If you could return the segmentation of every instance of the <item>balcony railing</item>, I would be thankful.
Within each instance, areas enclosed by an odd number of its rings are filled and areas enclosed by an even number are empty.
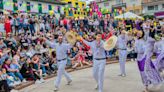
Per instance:
[[[159,2],[164,1],[162,0],[142,0],[142,4],[146,4],[150,3]]]
[[[58,1],[52,0],[32,0],[30,1],[35,1],[48,3],[56,4],[65,5],[66,3]]]

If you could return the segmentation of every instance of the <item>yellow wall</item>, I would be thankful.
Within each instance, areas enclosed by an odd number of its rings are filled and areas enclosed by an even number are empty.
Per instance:
[[[137,14],[141,14],[142,12],[142,6],[140,5],[138,6],[129,6],[125,9],[128,11],[132,11]]]
[[[82,17],[87,16],[87,11],[84,10],[85,7],[86,9],[86,2],[84,2],[76,0],[64,0],[62,1],[66,3],[71,2],[71,5],[74,9],[73,13],[73,17]],[[71,9],[65,9],[65,14],[68,18],[69,14],[69,10]],[[78,8],[80,8],[80,11],[78,11]],[[78,5],[75,4],[78,3]],[[75,13],[76,11],[76,15]],[[84,14],[85,12],[85,16]],[[75,10],[75,8],[76,8],[76,9]],[[79,14],[78,15],[78,13],[79,13]]]

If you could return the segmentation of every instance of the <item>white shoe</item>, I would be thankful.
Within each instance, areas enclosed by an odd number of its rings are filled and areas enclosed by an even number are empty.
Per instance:
[[[16,85],[18,85],[22,82],[18,81],[15,81],[14,84]]]
[[[40,80],[43,84],[45,81],[42,77]]]
[[[22,81],[23,83],[27,82],[25,79]]]
[[[57,92],[59,90],[58,87],[55,86],[54,92]]]
[[[10,87],[14,87],[16,85],[14,83],[10,83],[9,85]]]
[[[35,83],[36,84],[40,84],[43,83],[39,80],[36,80]]]
[[[68,81],[67,85],[69,85],[73,82],[72,81],[73,80]]]
[[[95,90],[98,90],[98,85],[96,85],[95,88]]]
[[[44,77],[48,75],[45,73],[41,75],[44,76]]]

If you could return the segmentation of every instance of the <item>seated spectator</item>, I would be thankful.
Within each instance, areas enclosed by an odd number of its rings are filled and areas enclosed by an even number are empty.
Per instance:
[[[0,92],[10,92],[11,91],[11,87],[9,87],[9,86],[6,79],[4,79],[1,77],[0,78]],[[2,71],[0,69],[0,76],[2,75]]]
[[[85,57],[86,57],[86,53],[83,52],[82,49],[80,49],[76,56],[75,56],[73,60],[77,60],[76,61],[73,67],[71,68],[75,68],[80,64],[81,67],[83,67],[83,64],[88,65],[92,66],[91,65],[89,62],[86,62]]]
[[[24,80],[24,79],[19,71],[19,68],[15,61],[14,60],[11,65],[11,62],[8,57],[6,60],[5,58],[5,61],[3,65],[2,64],[2,68],[5,68],[7,72],[8,75],[13,77],[15,81],[17,81],[21,80],[22,82],[26,82],[26,80]],[[18,76],[19,80],[17,78]],[[12,67],[11,68],[11,66],[12,66]]]
[[[8,75],[6,72],[6,69],[4,68],[2,68],[2,73],[1,78],[5,79],[6,80],[7,80],[8,85],[11,87],[13,87],[20,84],[20,82],[16,81],[15,81],[13,77]]]
[[[46,71],[46,73],[50,75],[51,74],[52,74],[54,69],[51,70],[50,65],[51,62],[47,52],[45,52],[39,57],[40,59],[41,67],[45,68],[43,67],[45,67]]]
[[[29,58],[22,66],[21,70],[20,71],[24,78],[27,78],[25,79],[30,80],[31,79],[35,81],[35,83],[38,83],[36,84],[41,83],[44,81],[42,81],[40,76],[37,71],[33,70],[33,64]]]
[[[5,48],[7,48],[6,44],[4,43],[3,38],[0,38],[0,49]]]
[[[55,51],[52,51],[50,57],[50,67],[53,71],[54,69],[54,73],[56,69],[57,70],[56,55]]]
[[[0,49],[0,65],[2,65],[7,57],[8,59],[9,57],[8,53],[3,53],[2,49],[1,51]]]
[[[41,69],[41,65],[39,61],[40,60],[37,54],[36,54],[32,57],[32,61],[33,67],[32,66],[33,70],[33,71],[37,73],[41,79],[41,81],[44,81],[43,77],[43,73],[42,69],[43,69],[46,74],[45,66],[44,68]]]

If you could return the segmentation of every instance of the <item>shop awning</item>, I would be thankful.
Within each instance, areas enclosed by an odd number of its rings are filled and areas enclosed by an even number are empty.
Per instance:
[[[157,12],[153,14],[157,17],[155,18],[164,18],[164,11],[160,12]]]

